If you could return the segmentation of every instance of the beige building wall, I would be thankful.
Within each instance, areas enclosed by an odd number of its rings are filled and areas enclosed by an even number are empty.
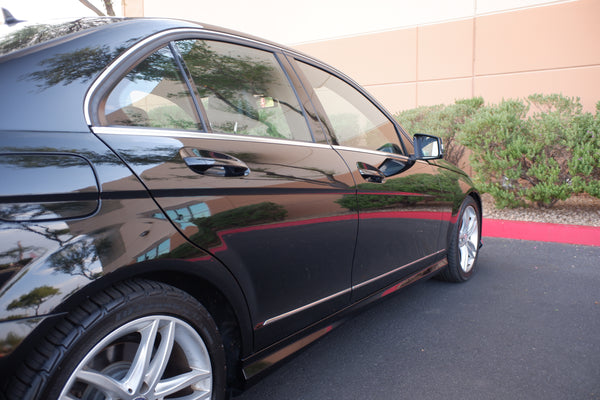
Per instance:
[[[360,34],[293,45],[297,49],[322,60],[345,72],[378,98],[392,113],[423,105],[448,104],[458,99],[482,96],[488,103],[496,103],[505,98],[525,97],[534,93],[561,93],[567,96],[580,97],[586,111],[593,111],[600,96],[600,0],[577,0],[539,5],[539,0],[516,0],[511,3],[525,8],[500,12],[494,8],[498,3],[491,0],[473,0],[472,16],[441,23],[427,24],[366,34]],[[202,7],[194,6],[187,0],[174,0],[166,10],[163,2],[158,0],[128,0],[123,2],[123,13],[127,16],[157,16],[186,17],[202,20]],[[263,15],[266,11],[262,9],[261,14],[256,16],[256,26],[265,27],[264,20],[277,20],[276,16]],[[460,0],[458,4],[467,12],[468,4]],[[278,14],[290,12],[279,9],[270,11]],[[332,22],[343,24],[345,20],[332,18]],[[365,31],[359,26],[351,26],[357,32]]]
[[[593,111],[600,97],[600,0],[579,0],[571,2],[487,15],[444,23],[421,26],[378,34],[373,34],[341,39],[316,42],[294,46],[299,50],[321,59],[349,74],[376,96],[393,112],[424,105],[447,104],[457,99],[481,96],[488,102],[494,103],[506,98],[517,98],[536,93],[561,93],[567,96],[580,97],[586,111]]]

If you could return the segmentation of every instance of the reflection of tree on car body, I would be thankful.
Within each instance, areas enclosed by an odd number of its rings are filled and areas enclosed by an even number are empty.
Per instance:
[[[16,309],[26,308],[34,308],[36,317],[38,315],[38,311],[41,304],[47,299],[60,293],[59,289],[47,285],[43,285],[31,290],[29,293],[23,295],[17,300],[12,301],[7,307],[8,311]]]

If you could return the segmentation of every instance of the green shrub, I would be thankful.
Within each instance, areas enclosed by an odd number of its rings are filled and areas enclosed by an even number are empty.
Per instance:
[[[425,106],[397,113],[396,117],[411,134],[419,132],[436,135],[444,139],[446,160],[459,166],[467,148],[471,153],[470,162],[477,186],[481,191],[490,193],[495,199],[497,208],[524,206],[534,204],[544,207],[550,207],[560,200],[564,200],[573,195],[584,193],[600,198],[600,101],[597,105],[596,114],[582,112],[583,108],[578,99],[557,94],[547,95],[534,94],[523,100],[504,100],[499,104],[485,106],[482,97],[460,100],[451,105]]]
[[[524,206],[533,203],[539,206],[550,207],[560,200],[565,200],[574,194],[587,193],[596,196],[600,195],[598,188],[600,147],[598,114],[583,113],[579,99],[568,98],[557,94],[544,96],[536,94],[528,97],[526,102],[518,100],[504,100],[500,104],[483,107],[462,126],[458,140],[472,151],[471,161],[475,174],[475,180],[481,190],[492,194],[498,208]]]
[[[597,105],[596,114],[587,113],[577,116],[572,123],[572,129],[567,132],[569,140],[573,149],[572,153],[572,157],[569,161],[569,166],[572,177],[572,182],[573,186],[578,194],[584,192],[595,197],[600,198],[600,101]]]

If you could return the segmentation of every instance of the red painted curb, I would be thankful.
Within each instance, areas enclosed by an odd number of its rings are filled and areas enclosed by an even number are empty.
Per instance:
[[[482,237],[493,237],[526,240],[596,246],[600,246],[600,227],[531,222],[490,219],[483,219]]]

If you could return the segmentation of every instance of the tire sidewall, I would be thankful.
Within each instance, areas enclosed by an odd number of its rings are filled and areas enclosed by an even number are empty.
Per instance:
[[[476,201],[471,196],[467,196],[461,206],[460,210],[453,234],[452,243],[452,252],[449,256],[449,266],[461,281],[466,281],[472,276],[476,269],[479,251],[477,250],[473,264],[470,270],[466,272],[463,270],[460,264],[460,251],[459,246],[461,227],[462,229],[463,218],[465,211],[469,206],[473,207],[476,213],[478,228],[478,238],[477,242],[479,246],[481,239],[481,211]]]
[[[57,399],[70,376],[82,360],[98,343],[112,332],[125,324],[143,317],[154,316],[166,316],[178,318],[190,325],[202,337],[210,358],[213,378],[212,389],[212,400],[220,400],[225,398],[225,386],[226,382],[225,359],[224,351],[216,325],[207,310],[190,296],[174,288],[177,293],[166,295],[152,295],[148,296],[137,293],[124,299],[116,299],[92,313],[82,322],[83,328],[71,333],[65,340],[66,350],[61,356],[58,366],[50,376],[45,394],[42,398],[47,399]]]

